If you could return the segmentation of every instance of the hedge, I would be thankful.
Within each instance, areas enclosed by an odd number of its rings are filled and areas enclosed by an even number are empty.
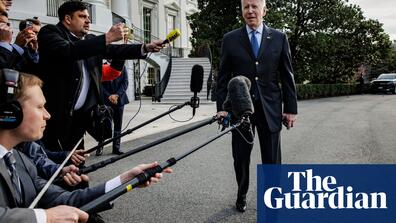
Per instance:
[[[354,83],[348,84],[343,83],[343,84],[296,84],[297,91],[297,95],[298,99],[310,99],[317,98],[330,97],[348,95],[356,94],[360,93],[359,85]],[[216,90],[216,82],[212,83],[211,97],[211,101],[216,101],[216,96],[215,98]],[[364,91],[367,93],[369,89],[369,85],[367,83],[364,87]]]
[[[297,91],[297,95],[298,99],[308,99],[317,98],[330,97],[346,95],[356,94],[360,93],[359,86],[358,84],[351,84],[298,84],[296,85]],[[367,87],[364,88],[367,89]]]

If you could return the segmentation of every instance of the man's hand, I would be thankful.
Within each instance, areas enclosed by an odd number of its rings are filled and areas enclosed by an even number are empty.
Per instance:
[[[115,94],[113,94],[108,97],[108,98],[111,103],[115,105],[117,105],[118,101],[119,95]]]
[[[106,45],[111,44],[109,43],[115,42],[121,40],[123,40],[124,36],[128,33],[128,28],[124,26],[126,25],[123,23],[119,23],[117,24],[112,26],[109,31],[105,34],[106,38]]]
[[[74,165],[78,166],[82,164],[84,162],[85,162],[87,156],[88,158],[89,154],[84,154],[84,150],[76,150],[73,154],[70,159]]]
[[[73,207],[62,205],[54,207],[45,210],[46,213],[47,223],[83,223],[87,222],[89,216],[87,213],[80,210],[74,207]]]
[[[38,51],[38,43],[37,36],[36,36],[28,43],[27,47],[28,45],[28,48],[37,53]]]
[[[223,118],[227,116],[228,114],[228,112],[226,111],[219,111],[218,113],[217,111],[216,118]]]
[[[159,52],[163,47],[163,40],[155,40],[150,43],[144,45],[144,51],[145,53],[152,52]]]
[[[16,38],[15,43],[16,44],[21,47],[25,47],[26,46],[33,40],[35,40],[37,43],[37,35],[30,29],[32,28],[27,28],[18,33]]]
[[[69,165],[71,166],[64,167],[62,170],[61,174],[63,177],[64,182],[70,186],[75,186],[81,182],[83,181],[87,182],[89,181],[89,177],[88,176],[83,174],[83,175],[80,176],[76,174],[79,170],[80,169],[73,165]]]
[[[156,162],[152,162],[154,163],[146,164],[141,164],[127,171],[120,175],[121,181],[122,184],[127,182],[134,178],[136,176],[141,173],[145,170],[149,168],[151,168],[156,166],[159,164]],[[143,184],[138,187],[146,187],[150,185],[151,183],[155,183],[159,182],[162,177],[162,173],[156,173],[154,177],[151,177],[149,181],[148,181],[144,184]],[[170,168],[167,168],[162,171],[165,173],[171,173],[174,171]]]
[[[289,129],[293,127],[296,120],[296,114],[284,113],[283,116],[283,120],[287,126],[286,125],[287,129]]]
[[[13,32],[11,28],[4,23],[0,23],[0,41],[3,42],[11,43],[12,39],[12,36]]]

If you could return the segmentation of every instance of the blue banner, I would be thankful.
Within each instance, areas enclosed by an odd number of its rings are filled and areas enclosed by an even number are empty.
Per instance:
[[[257,222],[262,223],[380,223],[396,223],[396,165],[257,165]]]

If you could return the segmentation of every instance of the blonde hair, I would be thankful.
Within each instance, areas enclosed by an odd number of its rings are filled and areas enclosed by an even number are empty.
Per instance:
[[[20,72],[18,84],[18,87],[16,88],[15,95],[15,99],[23,101],[24,99],[27,95],[24,94],[27,88],[29,88],[35,86],[39,86],[41,89],[43,85],[43,81],[41,79],[34,75]]]

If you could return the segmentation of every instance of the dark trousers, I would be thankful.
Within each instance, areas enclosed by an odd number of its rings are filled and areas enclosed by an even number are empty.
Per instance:
[[[72,150],[75,145],[84,135],[86,133],[87,127],[89,123],[87,123],[91,120],[90,115],[90,110],[85,111],[79,110],[75,111],[74,112],[71,124],[71,129],[70,133],[71,133],[64,143],[67,147],[66,151],[67,150]],[[83,139],[78,148],[79,149],[84,149],[84,141]]]
[[[62,126],[58,126],[54,123],[48,123],[48,127],[45,131],[44,137],[41,140],[45,146],[45,148],[51,151],[68,151],[72,150],[78,141],[82,138],[86,131],[87,126],[90,119],[89,116],[89,112],[80,110],[73,112],[73,117]],[[79,149],[83,149],[84,144],[83,142],[79,144]]]
[[[253,146],[255,131],[256,128],[259,139],[262,163],[265,164],[281,164],[281,158],[280,132],[271,133],[270,131],[260,102],[254,103],[255,113],[251,117],[251,129],[238,127],[239,132],[235,130],[232,133],[232,152],[234,160],[234,167],[236,175],[236,179],[238,186],[238,197],[245,197],[248,191],[249,185],[249,175],[250,157]],[[243,137],[240,135],[243,134]]]
[[[111,106],[111,107],[113,110],[113,118],[114,130],[114,134],[113,136],[115,137],[121,134],[122,122],[123,116],[124,106]],[[113,142],[113,151],[118,151],[120,148],[120,139],[118,139]]]

